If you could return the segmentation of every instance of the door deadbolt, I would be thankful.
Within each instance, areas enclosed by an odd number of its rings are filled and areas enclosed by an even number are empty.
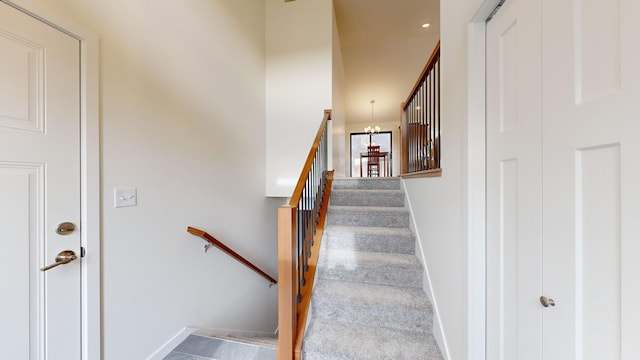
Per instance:
[[[64,222],[60,224],[59,224],[56,229],[56,233],[60,235],[67,235],[71,233],[75,230],[75,226],[73,223],[69,222]]]

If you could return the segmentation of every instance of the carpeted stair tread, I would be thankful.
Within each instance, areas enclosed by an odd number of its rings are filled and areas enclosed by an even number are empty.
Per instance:
[[[357,251],[382,252],[405,254],[415,254],[415,240],[411,231],[407,228],[397,228],[379,227],[371,226],[367,227],[355,226],[327,225],[324,230],[324,237],[322,243],[323,248],[332,249],[339,249]]]
[[[422,287],[424,271],[415,254],[415,238],[410,229],[410,212],[405,208],[401,181],[397,178],[371,178],[351,179],[334,179],[324,232],[311,303],[310,322],[303,344],[303,360],[370,360],[405,359],[442,360],[433,333],[433,308]]]
[[[308,329],[303,346],[303,359],[308,360],[437,360],[443,359],[432,335],[422,333],[398,330],[381,327],[371,327],[335,322],[327,322],[314,320]]]
[[[337,280],[375,284],[416,287],[422,287],[422,267],[415,255],[372,252],[356,252],[348,250],[330,249],[322,249],[318,269],[318,276],[324,279]]]
[[[430,303],[420,288],[416,288],[366,284],[350,282],[324,280],[315,285],[312,301],[313,317],[324,320],[332,320],[369,326],[387,327],[402,330],[425,332],[431,331],[432,323],[432,309]]]
[[[405,203],[404,192],[398,189],[388,190],[384,189],[380,190],[360,189],[333,189],[331,195],[331,205],[342,206],[376,206],[399,207],[403,207]]]
[[[401,189],[401,182],[399,178],[334,178],[333,183],[332,189]]]
[[[329,206],[326,220],[328,224],[336,225],[359,226],[394,227],[409,227],[409,213],[406,208],[394,207],[352,206]]]

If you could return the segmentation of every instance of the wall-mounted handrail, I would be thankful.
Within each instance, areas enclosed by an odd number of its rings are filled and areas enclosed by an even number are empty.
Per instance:
[[[267,274],[262,270],[246,259],[209,234],[202,230],[188,226],[187,231],[191,234],[200,237],[209,243],[235,259],[251,269],[266,279],[270,284],[270,286],[277,284],[277,280]]]
[[[325,110],[325,114],[302,170],[300,177],[294,190],[289,204],[280,207],[278,211],[278,274],[279,286],[278,290],[279,328],[278,344],[276,358],[280,360],[299,360],[300,356],[315,274],[316,267],[330,191],[333,172],[328,170],[328,122],[331,118],[331,110]]]

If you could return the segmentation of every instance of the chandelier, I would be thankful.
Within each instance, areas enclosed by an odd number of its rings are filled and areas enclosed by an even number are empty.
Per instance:
[[[380,127],[375,125],[371,125],[364,128],[364,132],[371,135],[374,135],[380,132],[381,128]],[[371,105],[371,120],[373,124],[374,116],[374,108],[375,100],[373,99],[370,101]]]

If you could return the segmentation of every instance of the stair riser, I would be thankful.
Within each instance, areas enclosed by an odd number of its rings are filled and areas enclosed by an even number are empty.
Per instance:
[[[404,228],[409,226],[409,212],[381,211],[349,210],[333,210],[330,206],[327,216],[327,224],[333,225],[354,226],[383,227]]]
[[[318,277],[323,279],[356,282],[371,284],[420,288],[422,287],[422,268],[410,267],[389,266],[383,269],[377,268],[356,268],[348,266],[340,266],[328,267],[322,262],[318,268]]]
[[[337,304],[330,301],[326,302],[322,299],[314,300],[313,311],[315,317],[322,321],[338,321],[342,323],[357,324],[362,326],[379,327],[384,327],[392,329],[425,333],[430,333],[433,325],[432,319],[433,315],[429,308],[414,309],[398,308],[391,309],[376,307],[368,307],[365,305]]]
[[[403,207],[405,202],[404,195],[403,193],[387,193],[355,192],[341,192],[337,191],[332,193],[331,198],[331,205],[342,206],[373,206],[396,207]]]
[[[317,322],[311,325],[308,330],[309,336],[305,338],[303,360],[384,360],[397,359],[412,360],[441,359],[434,337],[420,333],[409,333],[402,331],[379,328],[372,329],[368,328],[349,326],[332,321],[328,323]]]
[[[399,236],[395,237],[373,236],[368,237],[364,236],[360,237],[357,236],[349,237],[331,234],[324,237],[322,243],[322,247],[328,249],[335,249],[370,252],[382,252],[404,254],[415,254],[415,242],[413,238]]]
[[[357,178],[353,179],[333,179],[333,189],[376,189],[397,190],[401,190],[401,184],[400,179],[372,179],[364,178],[360,179]]]

